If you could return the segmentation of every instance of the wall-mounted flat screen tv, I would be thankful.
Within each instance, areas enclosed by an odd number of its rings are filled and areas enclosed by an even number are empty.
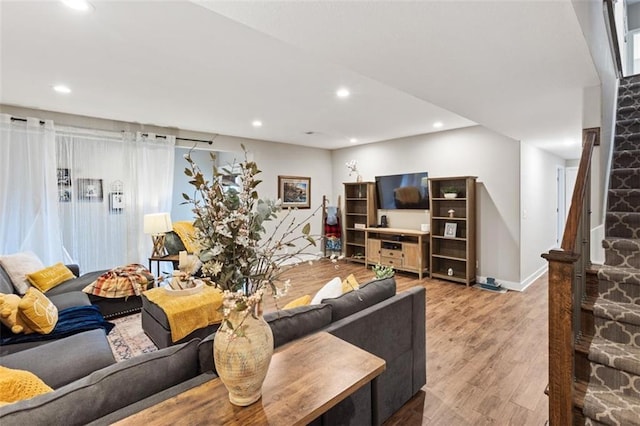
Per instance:
[[[376,187],[379,209],[429,209],[428,178],[428,172],[419,172],[417,173],[411,173],[383,176],[376,176]]]

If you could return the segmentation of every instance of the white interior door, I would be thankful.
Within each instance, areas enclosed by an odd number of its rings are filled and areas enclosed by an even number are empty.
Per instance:
[[[565,181],[565,168],[559,165],[556,170],[557,178],[557,189],[556,212],[557,233],[556,238],[556,242],[558,246],[560,246],[566,220],[566,198],[565,194],[566,190]]]

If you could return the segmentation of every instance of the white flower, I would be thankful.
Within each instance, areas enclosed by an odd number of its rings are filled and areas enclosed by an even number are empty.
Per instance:
[[[350,176],[355,173],[355,174],[359,173],[357,171],[357,161],[355,160],[351,160],[345,163],[346,167],[350,170],[349,174]]]

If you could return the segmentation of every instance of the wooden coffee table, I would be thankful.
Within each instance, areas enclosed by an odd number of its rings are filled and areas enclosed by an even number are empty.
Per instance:
[[[278,349],[274,354],[263,386],[262,399],[247,407],[236,407],[229,402],[227,391],[220,379],[215,379],[191,389],[120,421],[115,425],[159,425],[174,424],[243,425],[255,424],[266,425],[306,425],[369,382],[374,381],[386,368],[384,360],[328,333],[320,332],[297,340]]]

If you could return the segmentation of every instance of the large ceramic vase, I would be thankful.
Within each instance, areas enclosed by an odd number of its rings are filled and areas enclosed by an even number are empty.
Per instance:
[[[227,333],[228,329],[225,321],[216,334],[213,352],[216,371],[229,393],[229,399],[232,404],[239,406],[248,406],[261,398],[262,392],[262,385],[266,376],[274,349],[272,330],[263,318],[261,310],[257,306],[254,315],[247,312],[231,312],[229,319],[235,328],[242,327],[242,332],[237,335]]]

